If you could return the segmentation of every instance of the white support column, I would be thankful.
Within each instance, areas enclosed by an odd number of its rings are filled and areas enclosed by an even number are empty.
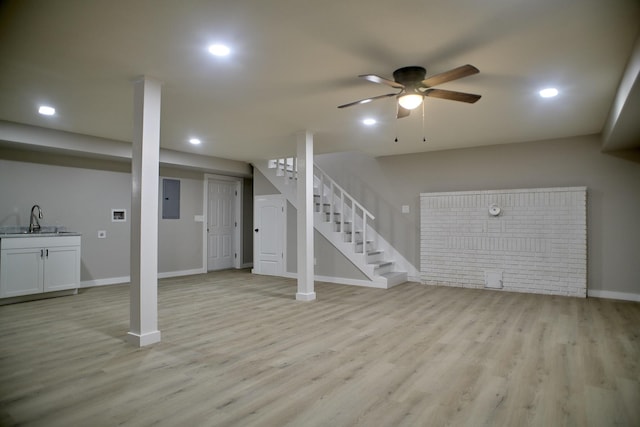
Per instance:
[[[134,128],[132,158],[131,240],[130,263],[131,267],[130,306],[130,330],[128,334],[128,341],[138,347],[160,342],[160,332],[157,325],[157,284],[158,214],[159,153],[161,92],[161,85],[159,81],[143,76],[134,81]]]
[[[296,133],[298,174],[297,185],[297,267],[298,272],[296,300],[305,301],[311,301],[316,299],[314,288],[314,249],[313,200],[313,136],[310,131]]]

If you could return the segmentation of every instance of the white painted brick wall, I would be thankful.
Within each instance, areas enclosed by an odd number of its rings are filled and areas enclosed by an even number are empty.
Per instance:
[[[586,297],[586,261],[587,252],[586,229],[586,187],[431,193],[421,193],[421,280],[426,284],[478,288],[485,288],[485,272],[502,272],[503,290],[510,291]],[[501,208],[501,214],[496,217],[489,215],[489,207],[494,204]]]

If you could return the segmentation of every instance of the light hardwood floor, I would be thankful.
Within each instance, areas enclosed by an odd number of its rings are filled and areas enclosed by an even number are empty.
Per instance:
[[[163,342],[140,350],[124,343],[128,327],[128,286],[112,286],[82,290],[78,295],[0,307],[0,425],[83,426],[416,426],[565,426],[640,425],[640,304],[597,299],[580,299],[408,284],[385,290],[316,283],[317,301],[309,303],[294,301],[296,288],[294,280],[252,275],[245,271],[228,271],[160,281],[159,292],[159,323]]]

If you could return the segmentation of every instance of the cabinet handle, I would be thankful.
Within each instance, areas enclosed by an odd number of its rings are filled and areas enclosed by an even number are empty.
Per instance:
[[[46,256],[48,259],[49,252],[47,248],[46,251]]]
[[[41,249],[41,258],[45,257],[44,256],[44,249]]]

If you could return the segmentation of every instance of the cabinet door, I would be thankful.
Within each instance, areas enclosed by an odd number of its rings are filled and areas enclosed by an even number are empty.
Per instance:
[[[43,293],[43,260],[41,256],[42,249],[38,248],[30,248],[26,249],[6,249],[1,251],[0,257],[0,297],[11,297],[39,293]]]
[[[80,271],[80,247],[68,246],[70,247],[52,247],[45,249],[44,268],[44,292],[48,292],[55,291],[78,288],[80,279],[79,275]]]

